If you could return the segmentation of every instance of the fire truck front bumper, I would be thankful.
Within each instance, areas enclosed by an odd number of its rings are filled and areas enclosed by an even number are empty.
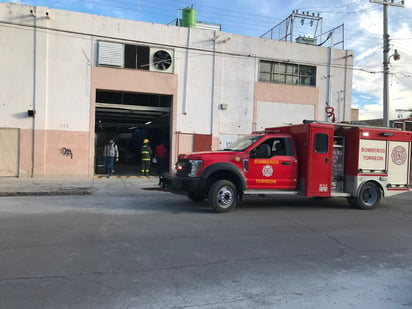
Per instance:
[[[196,178],[192,177],[186,177],[178,176],[174,174],[166,174],[162,176],[162,186],[172,193],[181,194],[185,194],[188,192],[196,192],[201,193],[204,186],[204,183],[202,179],[197,177]]]

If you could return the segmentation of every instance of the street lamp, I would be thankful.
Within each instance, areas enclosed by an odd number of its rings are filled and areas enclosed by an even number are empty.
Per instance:
[[[394,51],[394,54],[390,56],[393,56],[394,60],[396,61],[400,60],[401,56],[398,52],[396,48]]]
[[[383,72],[384,74],[383,79],[384,77],[383,84],[383,126],[388,127],[389,127],[389,92],[388,86],[389,68],[390,60],[391,56],[396,61],[400,59],[400,55],[397,50],[398,49],[395,49],[393,54],[388,57],[389,48],[388,48],[384,50],[384,60],[383,64],[384,66]]]

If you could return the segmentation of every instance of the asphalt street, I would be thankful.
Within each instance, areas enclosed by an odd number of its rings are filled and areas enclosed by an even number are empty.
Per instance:
[[[102,179],[99,189],[88,195],[18,196],[0,197],[0,308],[412,308],[412,194],[408,193],[384,200],[380,207],[371,211],[351,209],[344,199],[320,200],[296,197],[247,197],[235,211],[225,214],[216,214],[209,209],[206,202],[194,203],[184,197],[156,190],[154,184],[124,183],[116,178],[117,184]]]

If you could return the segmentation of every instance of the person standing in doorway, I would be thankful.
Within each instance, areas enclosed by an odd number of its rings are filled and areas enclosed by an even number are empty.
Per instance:
[[[119,158],[119,154],[118,147],[114,142],[113,139],[109,139],[107,144],[104,147],[104,152],[103,154],[105,162],[105,166],[108,171],[108,175],[110,179],[111,176],[114,171],[114,161],[118,162]]]
[[[156,146],[155,151],[155,157],[157,161],[157,172],[159,179],[159,185],[163,184],[162,183],[162,175],[164,170],[167,157],[167,150],[165,146],[163,141],[158,145]]]
[[[152,150],[149,144],[150,141],[148,139],[144,139],[143,142],[143,144],[141,148],[141,175],[149,175],[150,171],[150,167],[152,155]]]

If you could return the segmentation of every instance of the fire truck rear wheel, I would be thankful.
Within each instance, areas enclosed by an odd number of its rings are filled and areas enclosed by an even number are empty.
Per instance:
[[[187,195],[189,199],[195,202],[202,202],[206,197],[207,196],[194,192],[188,192]]]
[[[209,191],[208,198],[209,204],[215,211],[219,213],[228,212],[235,208],[237,204],[238,198],[237,190],[235,185],[231,181],[225,180],[217,180],[211,187]]]
[[[368,182],[363,185],[359,191],[358,196],[359,197],[348,199],[351,204],[351,205],[364,210],[373,209],[377,207],[379,205],[382,194],[380,188],[375,184],[371,182]]]

